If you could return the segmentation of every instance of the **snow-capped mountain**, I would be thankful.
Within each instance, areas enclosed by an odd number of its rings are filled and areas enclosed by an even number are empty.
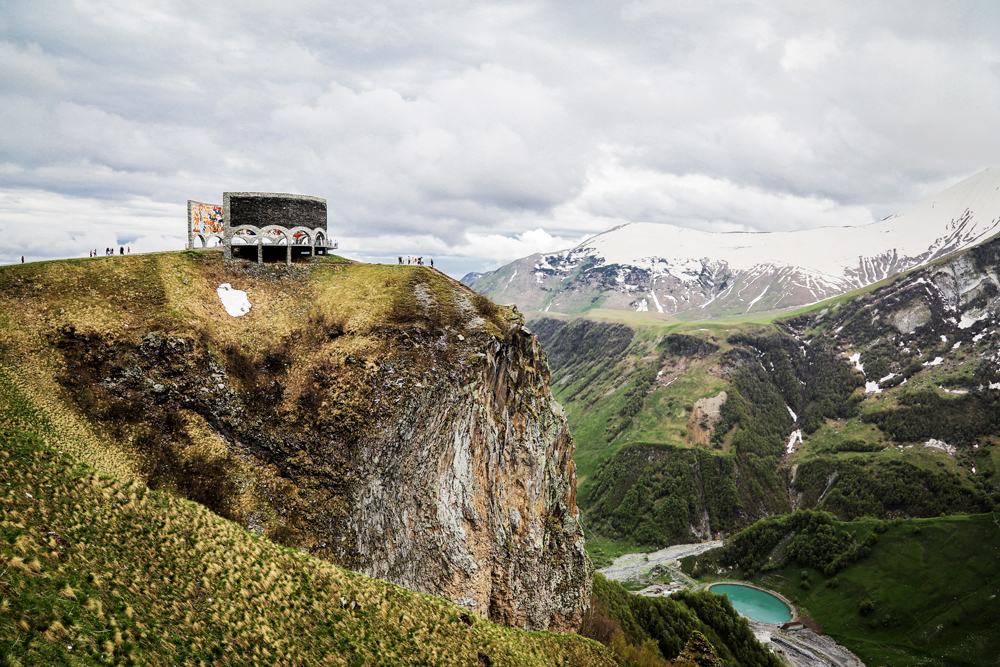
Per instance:
[[[501,303],[516,303],[521,310],[573,312],[602,308],[656,311],[689,319],[715,317],[803,306],[862,287],[975,245],[1000,232],[1000,168],[991,167],[906,210],[869,225],[853,227],[829,227],[791,232],[751,233],[709,233],[662,224],[640,222],[621,225],[589,239],[574,248],[552,254],[538,254],[518,260],[475,280],[474,288]]]

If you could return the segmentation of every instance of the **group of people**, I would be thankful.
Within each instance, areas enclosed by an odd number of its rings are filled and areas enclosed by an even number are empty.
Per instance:
[[[130,247],[120,246],[119,251],[120,255],[130,254]],[[105,256],[114,256],[115,252],[113,247],[106,247],[105,252]],[[98,251],[99,250],[95,249],[90,252],[89,256],[92,258],[98,256]]]
[[[406,263],[408,265],[412,264],[419,265],[424,265],[424,259],[422,256],[418,257],[409,257],[408,255]],[[403,257],[399,255],[398,260],[400,265],[404,264],[403,263]],[[429,263],[431,268],[435,267],[432,257]]]

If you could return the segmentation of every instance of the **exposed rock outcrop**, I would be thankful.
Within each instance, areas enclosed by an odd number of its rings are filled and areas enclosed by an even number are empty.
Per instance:
[[[67,291],[45,290],[45,274],[4,286],[0,309],[22,314],[7,335],[4,353],[18,356],[25,386],[63,399],[64,419],[89,425],[93,441],[121,452],[136,477],[199,502],[273,540],[381,579],[447,598],[496,621],[533,630],[576,631],[590,597],[591,569],[578,520],[572,442],[561,407],[552,399],[545,355],[517,312],[500,307],[445,276],[425,268],[334,264],[317,260],[311,269],[245,265],[206,254],[126,258],[115,268],[134,282],[123,290],[101,273],[112,264],[65,265]],[[227,315],[214,290],[222,282],[247,292],[252,308],[240,318]]]
[[[672,663],[673,667],[722,667],[724,663],[719,658],[714,648],[701,632],[693,631],[683,651]]]
[[[579,626],[583,595],[589,595],[590,574],[576,508],[572,445],[562,408],[552,400],[548,387],[548,370],[536,338],[516,320],[501,339],[486,343],[479,371],[465,382],[443,382],[425,392],[411,394],[393,419],[381,420],[381,427],[362,440],[366,458],[358,463],[360,479],[348,532],[354,536],[360,571],[449,598],[499,622],[533,629],[572,630]]]

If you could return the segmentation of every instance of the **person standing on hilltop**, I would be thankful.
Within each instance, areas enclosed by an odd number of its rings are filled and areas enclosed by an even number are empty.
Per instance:
[[[21,262],[23,265],[24,261],[24,257],[22,254],[21,258]]]

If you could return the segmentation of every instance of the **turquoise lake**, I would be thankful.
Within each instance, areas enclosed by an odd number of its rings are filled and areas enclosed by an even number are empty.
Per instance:
[[[726,595],[736,610],[746,616],[756,621],[773,624],[780,624],[791,620],[791,614],[787,605],[777,598],[765,592],[745,586],[735,585],[715,585],[710,587],[711,592]]]

